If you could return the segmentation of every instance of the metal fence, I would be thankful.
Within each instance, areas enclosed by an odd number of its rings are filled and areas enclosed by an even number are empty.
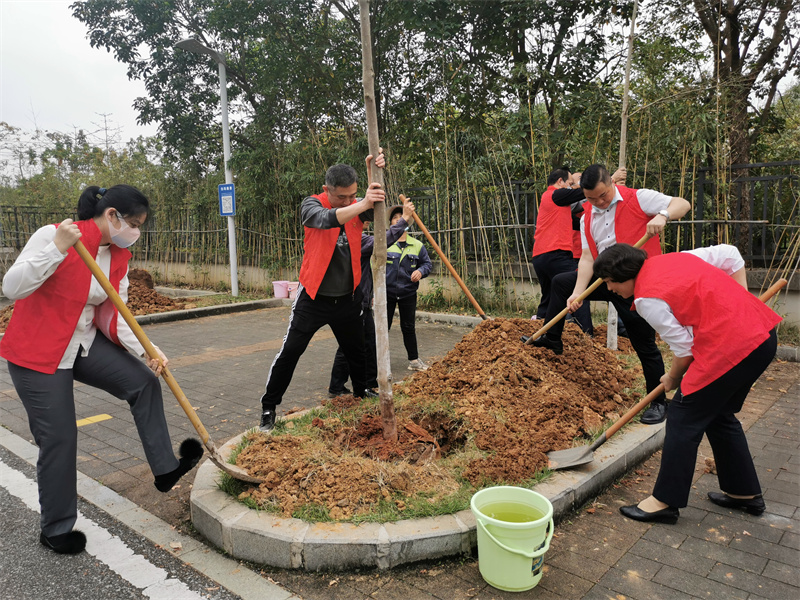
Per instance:
[[[800,222],[797,203],[800,196],[800,161],[732,166],[724,169],[701,168],[692,176],[658,174],[657,179],[668,182],[660,191],[689,198],[693,210],[683,219],[668,226],[663,244],[668,251],[725,243],[736,244],[751,267],[768,267],[780,263],[797,251]],[[545,188],[542,182],[511,181],[497,185],[440,193],[434,186],[407,190],[420,218],[452,261],[476,261],[498,265],[528,261],[532,249],[540,194]],[[221,218],[208,210],[184,206],[158,209],[144,226],[142,238],[133,248],[135,258],[171,262],[189,262],[202,269],[204,265],[227,263],[227,232]],[[299,224],[299,202],[297,221],[240,213],[237,217],[237,237],[240,264],[265,268],[298,268],[302,250],[302,228]],[[19,250],[39,227],[62,220],[69,215],[27,206],[0,206],[0,246]],[[655,179],[652,174],[629,174],[629,180],[646,182]]]

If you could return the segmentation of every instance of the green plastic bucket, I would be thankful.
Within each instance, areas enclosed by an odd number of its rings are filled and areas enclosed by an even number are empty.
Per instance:
[[[544,555],[548,551],[554,531],[553,509],[549,499],[529,489],[511,486],[497,486],[480,490],[472,497],[471,508],[477,523],[479,570],[485,581],[497,589],[516,592],[528,590],[537,585],[541,579]]]

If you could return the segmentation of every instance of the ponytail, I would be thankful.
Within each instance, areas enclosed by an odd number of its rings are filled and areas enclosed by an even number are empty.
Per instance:
[[[149,202],[146,196],[135,187],[123,184],[119,184],[107,189],[96,186],[90,186],[85,189],[79,198],[77,211],[79,220],[91,219],[100,215],[108,208],[115,208],[123,217],[145,214],[149,212]]]

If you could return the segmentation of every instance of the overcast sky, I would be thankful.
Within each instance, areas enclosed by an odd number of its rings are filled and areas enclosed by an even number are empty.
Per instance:
[[[146,127],[136,126],[136,111],[131,107],[135,98],[146,95],[143,83],[128,80],[125,65],[114,60],[113,56],[103,49],[93,49],[87,40],[85,26],[71,15],[69,7],[73,0],[0,0],[0,121],[27,130],[40,129],[70,133],[77,129],[93,132],[101,129],[105,114],[111,126],[120,128],[119,141],[123,143],[140,135],[155,135],[157,128],[152,125]]]

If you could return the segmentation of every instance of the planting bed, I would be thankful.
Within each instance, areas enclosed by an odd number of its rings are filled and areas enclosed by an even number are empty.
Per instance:
[[[396,518],[424,514],[419,505],[451,502],[458,511],[474,490],[490,483],[523,483],[531,480],[547,465],[546,452],[571,447],[574,439],[598,431],[605,422],[615,420],[641,396],[634,389],[641,371],[604,346],[605,329],[599,330],[596,344],[573,325],[567,325],[564,335],[565,354],[557,356],[548,350],[523,345],[519,336],[532,334],[542,323],[520,319],[494,319],[483,322],[431,368],[394,387],[399,436],[397,444],[383,440],[378,404],[374,401],[361,402],[352,397],[339,397],[295,424],[288,420],[273,435],[249,434],[250,444],[238,454],[237,463],[266,482],[239,490],[239,497],[288,516],[339,520],[364,517],[376,510]]]

